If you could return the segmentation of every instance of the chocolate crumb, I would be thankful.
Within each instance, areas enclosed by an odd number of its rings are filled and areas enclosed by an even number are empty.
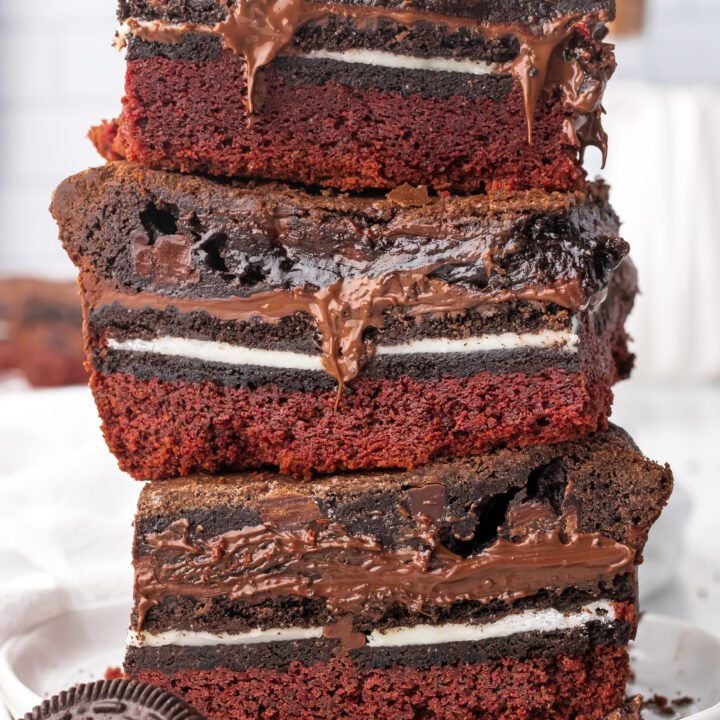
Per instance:
[[[667,697],[657,694],[643,701],[642,705],[643,709],[650,709],[660,716],[671,717],[676,714]]]
[[[424,206],[430,202],[430,197],[428,193],[427,187],[422,185],[415,187],[406,182],[387,193],[386,198],[390,201],[404,208]]]

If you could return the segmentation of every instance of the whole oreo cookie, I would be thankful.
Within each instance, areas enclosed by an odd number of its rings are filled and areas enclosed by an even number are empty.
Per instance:
[[[202,716],[177,697],[152,685],[128,680],[104,680],[76,686],[45,701],[25,716],[24,720],[205,720]]]

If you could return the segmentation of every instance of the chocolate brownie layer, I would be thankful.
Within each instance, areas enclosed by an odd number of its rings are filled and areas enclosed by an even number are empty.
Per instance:
[[[508,615],[544,609],[549,598],[567,613],[591,597],[613,603],[626,599],[634,592],[624,579],[640,559],[647,533],[672,490],[671,472],[645,459],[622,431],[614,428],[578,442],[494,452],[468,461],[448,460],[411,471],[340,475],[297,486],[292,480],[272,473],[249,473],[241,476],[190,478],[149,484],[143,489],[137,514],[135,548],[137,626],[151,634],[177,629],[238,633],[250,628],[332,627],[349,616],[351,621],[343,636],[417,625],[497,621]],[[294,596],[308,602],[286,602]]]
[[[574,308],[586,305],[604,290],[613,270],[627,253],[628,245],[618,237],[619,223],[609,204],[607,186],[592,183],[583,192],[553,193],[534,191],[472,196],[430,197],[423,189],[401,188],[384,196],[351,196],[329,192],[306,192],[279,184],[226,182],[146,170],[127,163],[114,163],[68,178],[55,192],[51,210],[59,224],[62,243],[76,265],[133,292],[154,292],[167,297],[219,298],[248,297],[267,291],[326,287],[337,281],[363,277],[377,277],[389,271],[413,271],[432,266],[429,276],[481,292],[491,299],[503,294],[532,295]]]

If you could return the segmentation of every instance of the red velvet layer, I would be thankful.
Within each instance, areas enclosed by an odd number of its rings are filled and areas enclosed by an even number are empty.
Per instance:
[[[406,182],[459,191],[532,188],[573,189],[585,182],[577,148],[569,140],[564,129],[569,113],[547,93],[538,102],[533,127],[533,146],[528,144],[524,104],[519,87],[504,98],[452,96],[448,98],[408,96],[373,88],[361,90],[331,82],[320,85],[289,84],[271,65],[264,72],[255,123],[248,123],[244,101],[246,82],[244,59],[227,50],[216,59],[200,62],[152,57],[128,62],[126,95],[117,138],[112,128],[97,129],[91,134],[100,152],[110,160],[122,156],[149,167],[224,176],[262,177],[355,190],[370,188],[390,189]]]
[[[622,648],[601,646],[583,655],[538,658],[522,661],[504,660],[475,664],[438,667],[422,670],[397,666],[384,670],[361,670],[343,658],[308,667],[293,662],[285,671],[254,669],[237,672],[224,669],[182,671],[171,675],[149,670],[138,673],[136,679],[154,684],[179,695],[210,720],[316,720],[344,718],[355,720],[572,720],[597,720],[622,703],[629,668],[627,652]]]
[[[361,375],[343,395],[339,410],[335,412],[335,391],[310,392],[286,391],[271,383],[254,390],[227,387],[208,382],[140,380],[126,374],[93,374],[91,384],[104,426],[105,438],[124,469],[140,480],[159,479],[201,471],[213,473],[272,465],[295,475],[381,467],[413,467],[443,456],[469,456],[500,445],[522,446],[576,439],[605,426],[612,399],[610,387],[614,377],[590,384],[583,373],[572,373],[551,367],[535,375],[479,373],[468,378],[446,377],[421,383],[406,376],[396,380],[377,380]]]

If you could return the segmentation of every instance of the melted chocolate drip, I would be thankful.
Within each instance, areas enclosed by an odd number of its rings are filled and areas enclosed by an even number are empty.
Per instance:
[[[578,27],[595,30],[610,19],[609,14],[603,11],[585,15],[576,13],[534,26],[518,22],[508,23],[492,23],[419,11],[314,2],[310,0],[238,0],[237,4],[228,4],[227,19],[212,26],[193,23],[171,25],[158,20],[144,24],[132,19],[126,21],[123,34],[119,34],[116,43],[120,49],[124,46],[128,32],[146,41],[166,44],[176,42],[189,33],[217,35],[224,47],[244,56],[247,66],[247,108],[249,115],[254,112],[253,94],[258,70],[269,63],[292,39],[298,29],[312,21],[321,21],[333,15],[351,17],[358,29],[387,18],[409,27],[422,21],[444,26],[451,33],[464,28],[479,29],[489,40],[513,35],[520,43],[520,52],[515,59],[499,68],[500,72],[509,72],[520,85],[523,91],[528,129],[528,140],[531,145],[534,110],[541,93],[560,86],[566,107],[580,113],[596,112],[606,82],[614,67],[602,67],[586,89],[584,65],[571,53],[566,52],[569,41]],[[586,135],[573,132],[571,139],[582,142],[587,136],[596,140],[601,134]]]
[[[487,302],[501,302],[517,298],[554,302],[561,306],[579,310],[588,309],[585,296],[577,281],[559,282],[542,286],[530,286],[523,291],[496,291],[472,290],[432,277],[439,265],[432,265],[418,270],[389,272],[374,278],[363,276],[341,280],[318,290],[307,289],[281,290],[261,293],[245,298],[201,299],[168,298],[152,293],[130,294],[99,283],[90,275],[82,275],[81,282],[87,313],[102,306],[117,303],[130,309],[164,309],[171,306],[184,313],[205,311],[218,318],[239,321],[257,317],[266,322],[273,323],[297,313],[310,314],[316,322],[320,334],[323,367],[339,384],[338,399],[345,383],[359,376],[361,367],[372,359],[376,351],[375,344],[365,338],[365,330],[370,327],[383,327],[383,313],[394,307],[408,308],[417,314],[463,311]],[[606,289],[591,300],[593,306],[601,302],[606,294]]]

